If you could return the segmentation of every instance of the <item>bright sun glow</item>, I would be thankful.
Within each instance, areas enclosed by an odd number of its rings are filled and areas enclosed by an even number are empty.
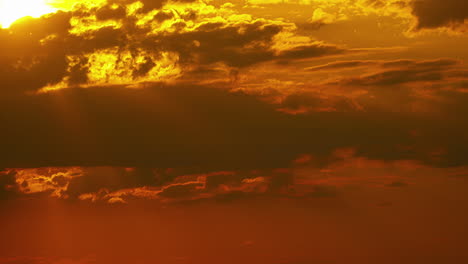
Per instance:
[[[51,0],[0,0],[0,27],[4,28],[8,28],[12,23],[21,18],[28,16],[37,18],[45,14],[51,13],[57,11],[48,4]]]

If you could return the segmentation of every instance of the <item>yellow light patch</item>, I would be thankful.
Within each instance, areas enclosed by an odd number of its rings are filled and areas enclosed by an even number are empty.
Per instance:
[[[178,57],[175,53],[163,52],[160,57],[157,57],[153,54],[141,51],[137,54],[132,55],[130,51],[122,51],[117,48],[112,48],[96,52],[88,55],[89,63],[89,72],[88,76],[90,84],[100,85],[107,84],[130,84],[135,82],[158,81],[169,80],[177,77],[181,71],[177,65]],[[150,58],[156,65],[147,73],[140,77],[133,76],[133,71],[138,68],[138,66],[144,63],[145,58]]]
[[[170,52],[163,52],[158,55],[152,54],[138,49],[134,54],[127,50],[119,50],[119,48],[111,48],[84,55],[88,61],[87,65],[88,69],[87,78],[88,76],[88,82],[84,84],[80,84],[81,87],[87,87],[95,85],[125,85],[131,87],[137,87],[142,83],[163,81],[168,82],[172,81],[180,77],[182,70],[178,64],[179,58],[177,54]],[[69,78],[67,75],[62,81],[56,84],[47,85],[40,90],[39,93],[45,93],[70,87]],[[147,72],[140,75],[134,75],[134,71],[144,64],[148,58],[152,60],[155,65]],[[68,56],[67,59],[69,62],[69,72],[72,70],[73,66],[77,64],[80,59],[74,56]]]

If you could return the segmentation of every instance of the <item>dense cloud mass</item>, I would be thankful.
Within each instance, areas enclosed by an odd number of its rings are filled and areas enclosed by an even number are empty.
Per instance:
[[[140,89],[130,89],[122,87],[80,88],[68,89],[32,96],[9,97],[2,101],[2,112],[9,114],[1,117],[4,128],[1,132],[1,141],[5,150],[12,150],[3,154],[1,166],[6,167],[76,166],[96,165],[167,167],[184,167],[199,166],[211,169],[223,169],[283,166],[302,153],[325,154],[342,147],[357,147],[366,155],[385,159],[414,158],[429,162],[419,150],[397,152],[398,145],[408,145],[420,140],[428,148],[440,145],[447,148],[447,155],[441,164],[459,164],[465,161],[461,152],[465,147],[452,141],[465,142],[466,138],[460,129],[466,123],[454,116],[448,119],[435,117],[431,119],[416,114],[392,113],[376,108],[364,97],[360,104],[372,111],[348,111],[352,106],[338,103],[336,111],[328,111],[299,115],[290,115],[277,110],[275,105],[261,100],[255,96],[239,92],[233,93],[218,88],[185,85],[181,86],[157,86]],[[383,85],[374,94],[383,99],[393,88],[387,86],[397,82],[370,76],[372,83],[365,80],[344,80],[349,85]],[[444,94],[453,104],[439,106],[445,117],[454,111],[463,111],[463,105],[455,106],[463,96],[453,92]],[[317,103],[305,96],[300,96],[296,99],[291,95],[279,106],[296,107],[298,103],[313,107]],[[416,100],[404,89],[399,96],[406,100]],[[410,134],[414,129],[425,135],[417,138]],[[446,128],[444,132],[438,131],[441,124]]]

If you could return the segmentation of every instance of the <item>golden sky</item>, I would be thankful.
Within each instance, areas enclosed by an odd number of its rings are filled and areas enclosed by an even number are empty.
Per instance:
[[[464,0],[178,0],[0,0],[0,255],[0,264],[215,264],[310,264],[315,263],[344,264],[433,264],[468,262],[468,196],[468,49],[468,7]]]

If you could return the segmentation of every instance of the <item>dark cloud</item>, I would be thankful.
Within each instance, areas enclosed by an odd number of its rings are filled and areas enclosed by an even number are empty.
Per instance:
[[[181,56],[181,63],[209,64],[219,62],[223,62],[230,66],[238,67],[242,67],[265,61],[271,60],[275,58],[273,50],[270,49],[272,38],[282,30],[282,27],[278,25],[266,25],[263,23],[260,22],[251,24],[243,24],[227,26],[222,23],[209,23],[201,25],[196,31],[184,33],[175,33],[163,36],[158,36],[153,39],[147,40],[145,43],[171,51],[177,51]]]
[[[17,183],[16,182],[15,173],[13,172],[0,170],[0,201],[10,198],[14,196],[18,193]]]
[[[411,144],[414,139],[408,134],[411,129],[421,129],[433,135],[425,139],[429,147],[435,143],[456,147],[461,151],[463,144],[454,143],[465,138],[459,132],[462,124],[453,124],[446,120],[444,133],[436,133],[440,125],[431,120],[419,119],[415,116],[377,112],[359,112],[313,113],[297,116],[293,116],[276,111],[276,106],[262,101],[255,96],[242,93],[234,93],[213,87],[183,85],[179,86],[149,86],[143,89],[131,89],[120,87],[77,89],[67,89],[38,95],[3,97],[0,105],[3,128],[0,132],[0,144],[4,150],[0,165],[7,167],[80,166],[161,167],[203,167],[204,171],[286,166],[302,153],[314,153],[320,156],[340,147],[357,146],[367,155],[388,159],[417,157],[416,153],[397,151],[398,145]],[[457,159],[463,160],[462,150]]]
[[[278,60],[285,61],[299,59],[304,59],[343,53],[344,49],[331,45],[318,44],[312,43],[309,45],[300,46],[278,52],[272,49],[273,42],[273,38],[283,30],[283,26],[276,24],[270,24],[260,21],[249,24],[245,23],[240,23],[228,26],[223,23],[206,23],[198,27],[196,31],[169,34],[148,39],[144,42],[147,45],[161,48],[165,50],[177,52],[181,57],[180,59],[182,63],[186,63],[200,65],[207,65],[220,62],[233,67],[244,67],[267,61]]]
[[[328,24],[320,20],[318,21],[309,21],[301,23],[296,23],[298,27],[302,30],[309,31],[315,31],[320,29],[324,26]]]
[[[66,36],[71,26],[69,22],[70,14],[62,12],[59,12],[51,16],[47,16],[37,19],[25,18],[15,23],[8,29],[0,29],[0,81],[1,85],[0,92],[3,93],[20,92],[36,90],[49,84],[58,83],[66,74],[68,63],[66,59],[66,55],[62,47],[57,49],[57,40]],[[43,45],[47,42],[46,47]]]
[[[333,112],[392,111],[414,115],[418,113],[448,114],[450,107],[444,102],[452,102],[456,98],[464,98],[464,84],[468,76],[461,61],[452,59],[439,59],[435,60],[397,60],[387,61],[371,60],[339,61],[316,66],[304,69],[304,74],[313,78],[322,73],[317,71],[326,70],[327,77],[320,85],[312,82],[303,83],[301,79],[297,82],[280,82],[269,84],[262,84],[260,89],[244,90],[248,93],[255,95],[276,106],[278,110],[292,114],[301,114],[313,112]],[[453,106],[459,107],[464,104],[458,101]]]
[[[139,0],[139,2],[143,5],[138,11],[141,13],[147,13],[152,11],[156,9],[161,9],[164,5],[164,4],[168,2],[167,0]],[[108,0],[109,6],[104,7],[104,11],[114,13],[116,9],[109,11],[109,9],[112,9],[112,4],[123,5],[131,4],[136,2],[138,1],[132,0]],[[175,2],[187,2],[185,3],[193,2],[193,0],[180,0]]]
[[[403,60],[379,63],[382,67],[390,69],[356,78],[353,77],[343,81],[343,85],[358,85],[381,86],[387,86],[419,82],[434,82],[441,81],[446,79],[445,74],[455,66],[460,63],[459,61],[450,59],[438,59],[440,60],[426,61],[421,61]]]
[[[359,67],[364,66],[374,65],[377,63],[374,61],[361,61],[357,60],[355,61],[346,61],[334,62],[323,65],[321,65],[307,68],[305,69],[311,71],[328,70],[338,70],[342,69]]]
[[[335,111],[344,112],[354,112],[359,110],[356,104],[350,99],[344,96],[324,97],[316,92],[297,92],[287,95],[278,105],[279,109],[283,110],[290,113],[297,113],[313,111],[318,112],[322,111],[327,112],[325,111],[331,112]]]
[[[70,55],[88,53],[114,47],[122,47],[126,45],[127,37],[128,37],[125,32],[119,29],[110,26],[100,28],[82,36],[70,36],[64,39],[64,45],[68,45],[63,49]]]
[[[87,83],[89,79],[88,78],[89,69],[88,66],[88,59],[84,57],[79,57],[77,62],[76,63],[76,64],[71,67],[70,68],[69,78],[68,80],[70,85],[74,85]]]
[[[158,186],[170,180],[170,178],[149,168],[134,168],[108,167],[89,167],[83,168],[83,172],[80,176],[69,180],[69,185],[67,189],[66,194],[73,198],[75,198],[84,193],[95,193],[104,189],[109,192],[127,188],[134,188],[144,186]]]
[[[328,55],[334,55],[343,53],[345,50],[336,46],[332,45],[316,44],[309,45],[305,45],[292,48],[281,52],[278,59],[288,60],[295,59],[304,59],[323,56]]]
[[[350,80],[347,84],[352,85],[394,85],[406,83],[426,81],[439,81],[443,79],[442,73],[436,72],[424,72],[409,70],[392,70],[370,75],[360,79],[354,79]]]
[[[174,16],[172,12],[165,11],[161,11],[157,13],[154,17],[154,19],[161,23],[162,22],[169,19],[173,18]]]
[[[416,29],[431,29],[441,27],[450,27],[455,28],[465,23],[465,21],[468,17],[468,10],[466,7],[466,3],[462,0],[412,0],[413,15],[417,18],[417,22]]]
[[[404,59],[399,60],[384,61],[370,60],[363,60],[341,61],[333,62],[321,65],[305,68],[305,70],[312,71],[320,71],[322,70],[337,71],[367,66],[373,66],[383,68],[399,70],[429,71],[438,71],[448,69],[455,66],[459,65],[461,61],[453,59],[443,59],[420,61],[416,60]]]
[[[117,6],[116,8],[112,8],[112,6],[105,6],[96,10],[96,17],[99,21],[100,20],[122,19],[126,17],[126,11],[125,7],[121,6]]]
[[[381,63],[382,67],[410,67],[415,69],[426,70],[441,70],[453,66],[457,65],[461,63],[459,60],[453,59],[439,59],[435,60],[418,61],[414,60],[400,60],[383,62]]]
[[[196,197],[196,196],[200,191],[197,189],[204,186],[203,185],[202,183],[186,183],[184,184],[176,184],[167,186],[163,188],[162,192],[158,194],[160,197],[174,199],[188,199]]]
[[[81,165],[109,165],[163,167],[212,166],[222,169],[235,167],[278,166],[294,159],[297,152],[314,142],[322,141],[323,148],[314,147],[323,151],[338,144],[319,139],[327,134],[332,137],[343,133],[336,129],[334,136],[321,129],[316,131],[314,137],[309,134],[315,126],[303,120],[278,113],[273,107],[247,95],[234,94],[216,89],[190,86],[184,87],[174,86],[132,90],[123,87],[83,89],[69,89],[41,95],[3,99],[1,104],[2,112],[9,114],[0,116],[4,128],[1,132],[1,145],[7,150],[2,157],[2,165],[9,167],[27,167]],[[335,121],[328,120],[331,126]]]
[[[211,189],[215,189],[220,187],[220,185],[232,185],[232,186],[241,184],[242,180],[247,177],[249,176],[245,175],[243,176],[235,173],[218,173],[220,174],[210,175],[206,180],[206,188]]]

